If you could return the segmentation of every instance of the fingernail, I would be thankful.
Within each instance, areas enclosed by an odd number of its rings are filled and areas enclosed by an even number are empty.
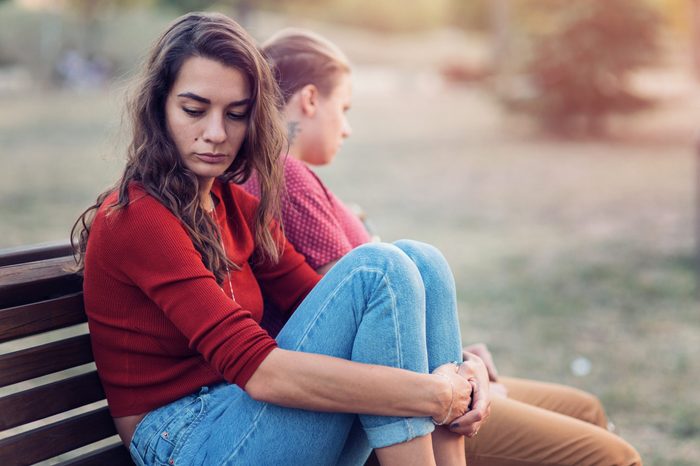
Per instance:
[[[450,426],[451,429],[455,429],[459,427],[459,423],[455,423],[457,422],[453,423]]]

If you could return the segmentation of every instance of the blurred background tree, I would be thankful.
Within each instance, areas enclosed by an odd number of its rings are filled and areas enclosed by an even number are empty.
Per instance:
[[[561,0],[525,0],[518,6],[527,8],[529,21],[536,23],[537,32],[531,35],[531,52],[522,67],[527,86],[525,95],[506,95],[504,100],[510,108],[526,112],[536,117],[545,129],[564,135],[579,134],[594,136],[604,134],[606,129],[606,117],[611,114],[636,111],[647,107],[651,104],[649,100],[636,95],[630,90],[628,80],[631,73],[643,67],[652,65],[658,57],[659,48],[660,16],[647,2],[638,0],[579,0],[572,2]]]

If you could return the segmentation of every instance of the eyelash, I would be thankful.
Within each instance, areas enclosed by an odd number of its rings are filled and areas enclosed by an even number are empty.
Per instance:
[[[195,118],[201,116],[205,111],[191,109],[186,107],[182,107],[182,110],[189,116]],[[237,121],[243,120],[247,118],[247,113],[236,113],[230,112],[226,114],[230,120]]]

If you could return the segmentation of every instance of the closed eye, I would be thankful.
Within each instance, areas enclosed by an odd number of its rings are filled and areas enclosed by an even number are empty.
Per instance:
[[[194,117],[200,116],[204,113],[202,110],[194,109],[186,107],[182,107],[182,110],[188,115]]]
[[[248,113],[246,112],[228,112],[227,115],[228,118],[235,121],[238,121],[246,119],[248,117]]]

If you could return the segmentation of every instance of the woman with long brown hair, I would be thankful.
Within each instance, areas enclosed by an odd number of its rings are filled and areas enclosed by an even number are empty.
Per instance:
[[[246,32],[224,15],[193,13],[177,19],[154,44],[129,105],[132,136],[123,175],[114,188],[104,192],[74,225],[78,263],[84,274],[84,298],[96,364],[119,434],[138,465],[287,464],[358,464],[365,460],[368,445],[377,449],[383,464],[464,464],[463,434],[474,434],[488,412],[486,367],[478,360],[459,365],[460,347],[453,278],[445,260],[436,249],[411,241],[364,246],[347,255],[322,279],[286,240],[279,222],[280,155],[284,139],[279,97],[269,67]],[[275,340],[259,325],[263,315],[263,294],[287,322]],[[244,182],[253,170],[258,174],[262,191],[259,202],[232,182]],[[449,426],[431,436],[435,424]]]

